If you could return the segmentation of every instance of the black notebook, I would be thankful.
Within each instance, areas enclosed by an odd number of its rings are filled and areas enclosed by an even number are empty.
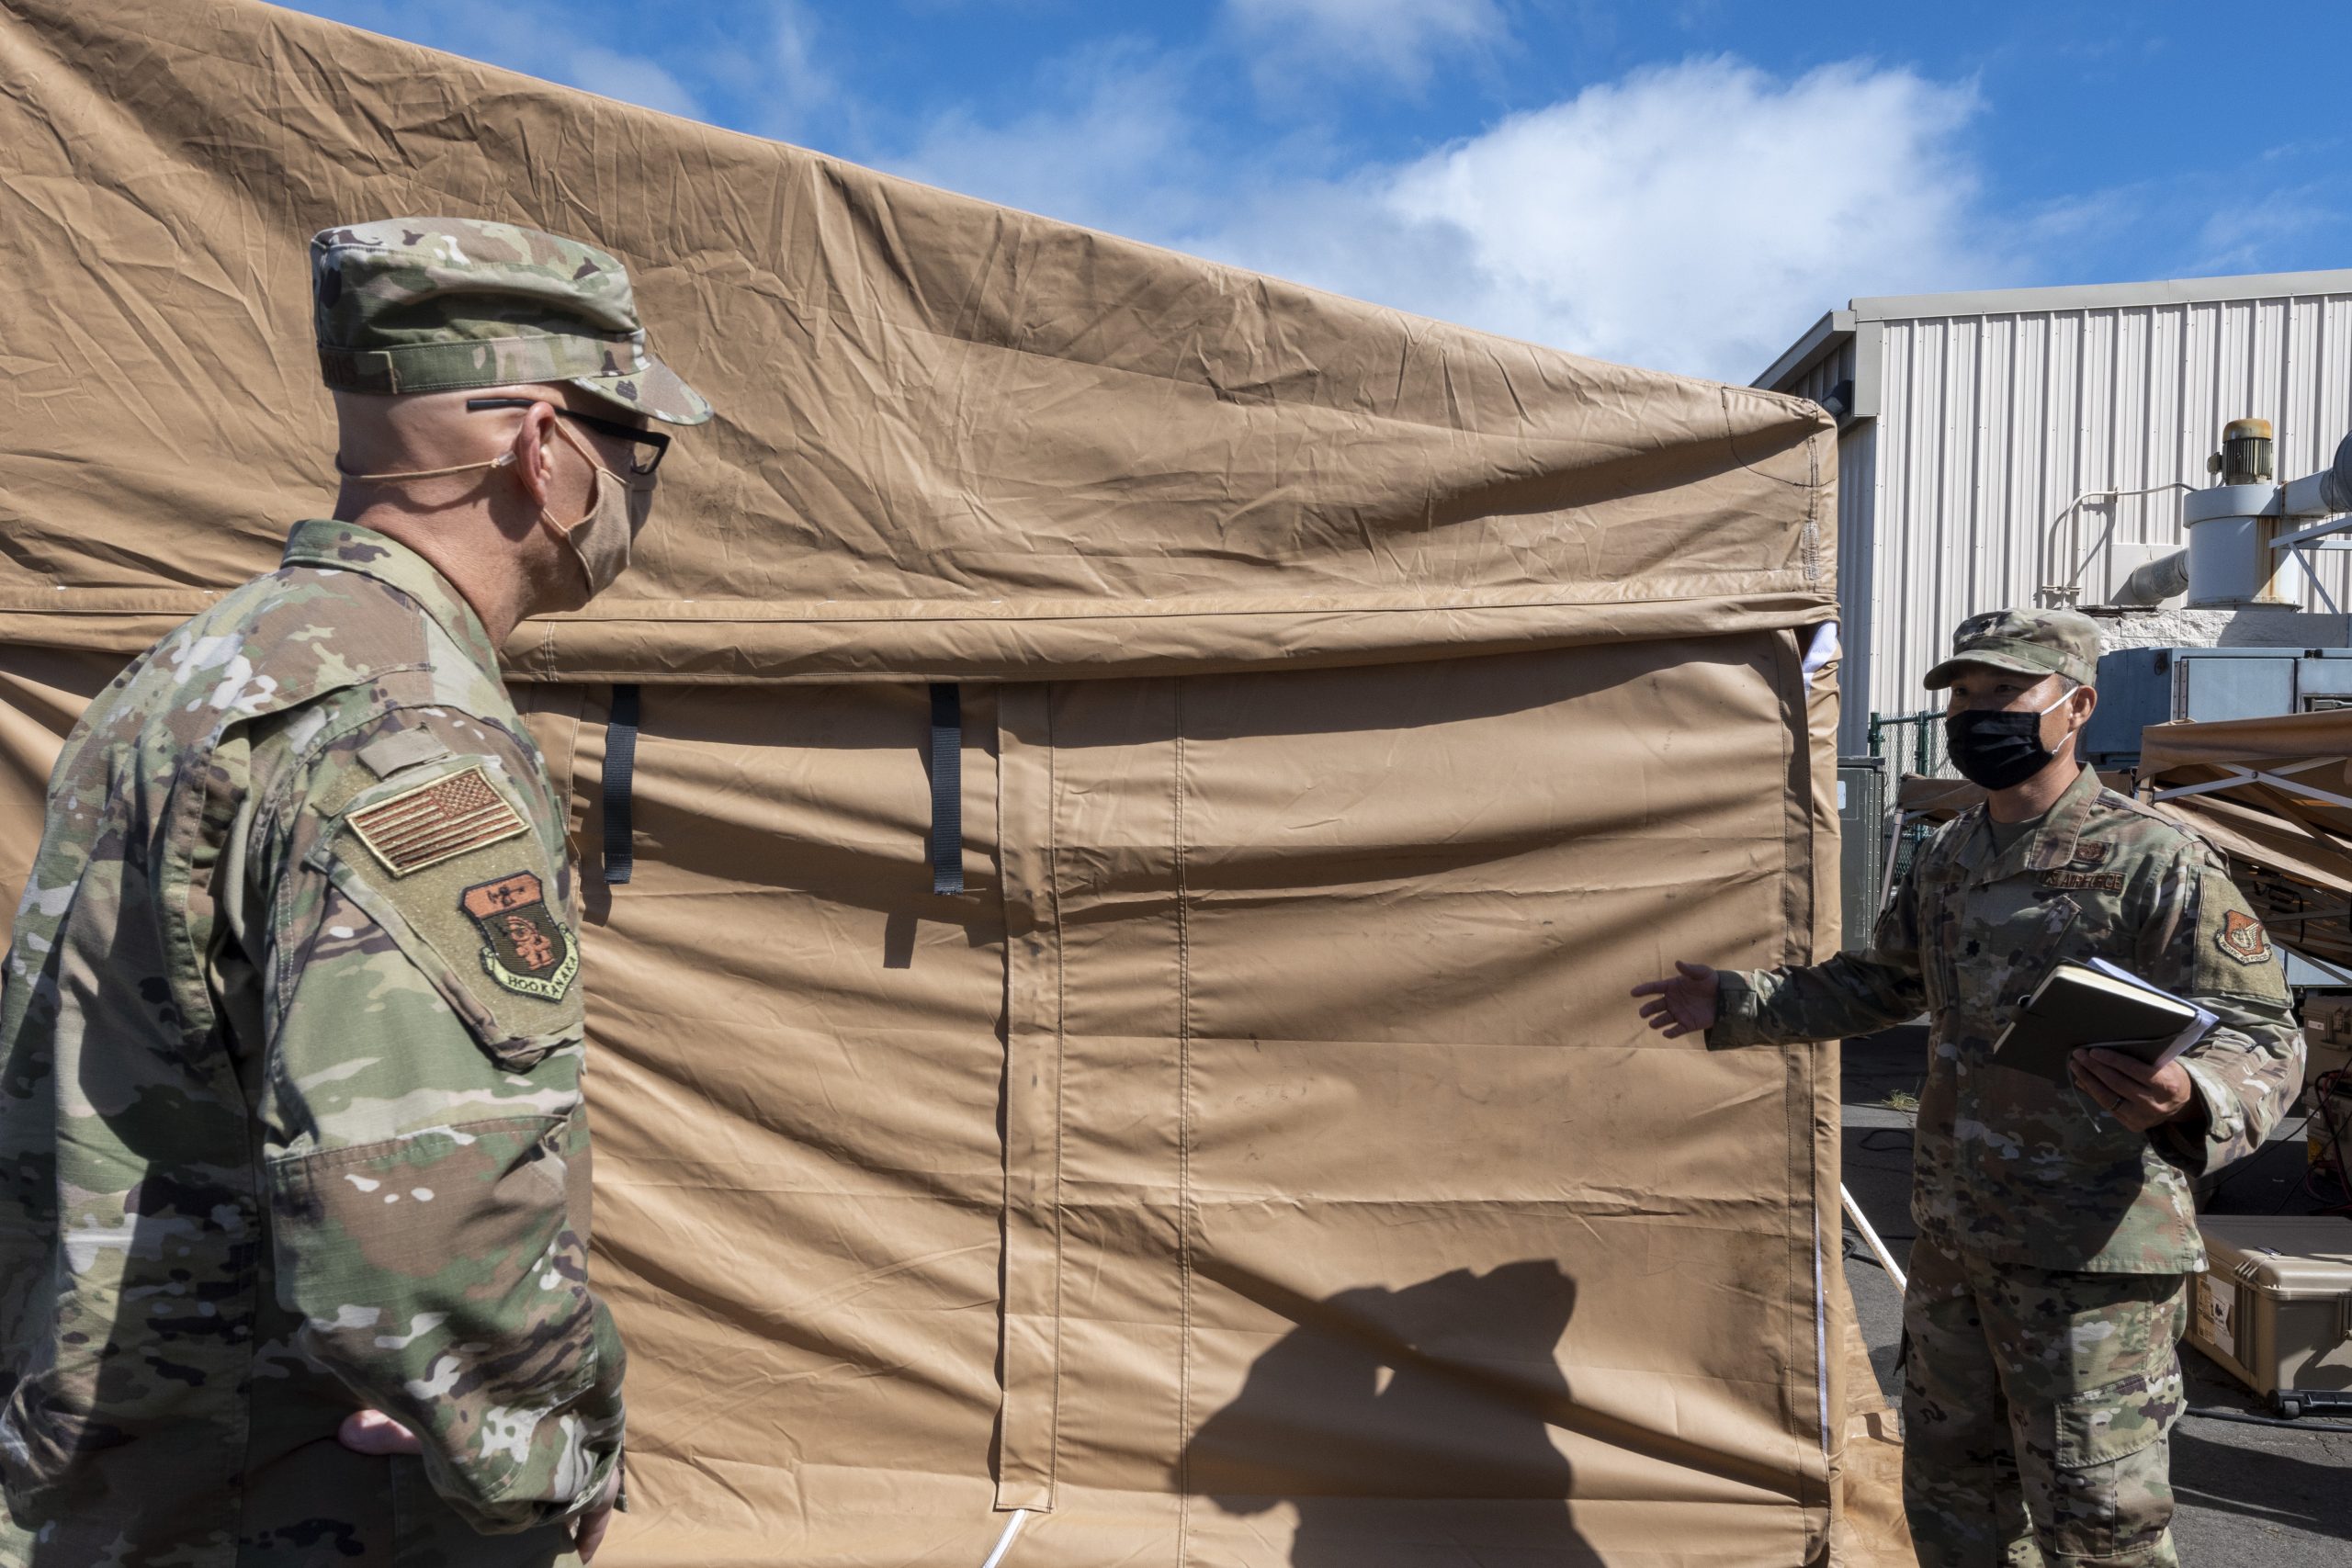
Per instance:
[[[2094,959],[2090,964],[2061,962],[2042,982],[1994,1045],[1994,1059],[1999,1064],[2042,1076],[2062,1084],[2071,1084],[2070,1059],[2075,1050],[2094,1045],[2128,1054],[2154,1066],[2169,1061],[2200,1039],[2217,1021],[2209,1011],[2154,987],[2114,965]]]

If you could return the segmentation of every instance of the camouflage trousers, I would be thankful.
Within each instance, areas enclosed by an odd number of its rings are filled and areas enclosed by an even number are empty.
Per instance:
[[[2176,1342],[2187,1325],[2185,1276],[2052,1272],[1993,1261],[1944,1247],[1924,1235],[1915,1246],[1905,1305],[1904,1502],[1922,1568],[2174,1568],[2168,1435],[2184,1404]]]

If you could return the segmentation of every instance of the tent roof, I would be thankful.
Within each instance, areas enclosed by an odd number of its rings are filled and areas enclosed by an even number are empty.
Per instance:
[[[2238,863],[2241,881],[2281,942],[2312,956],[2340,964],[2352,959],[2352,921],[2346,919],[2345,899],[2352,897],[2352,713],[2324,712],[2250,719],[2154,726],[2144,729],[2140,778],[2156,806],[2202,832]]]
[[[616,103],[245,0],[13,0],[0,19],[0,333],[1,640],[131,650],[271,560],[287,523],[331,505],[332,411],[311,354],[305,242],[317,228],[400,211],[484,216],[592,238],[628,263],[656,349],[720,406],[673,458],[637,572],[583,614],[547,621],[511,645],[515,674],[548,679],[1005,678],[1362,661],[1794,624],[1832,615],[1833,427],[1800,400],[1612,366],[1449,326],[919,186],[806,152]]]

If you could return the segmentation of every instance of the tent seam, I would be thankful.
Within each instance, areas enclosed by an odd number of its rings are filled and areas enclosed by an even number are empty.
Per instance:
[[[1082,600],[1068,600],[1070,609],[978,615],[963,605],[947,615],[846,613],[835,615],[764,611],[777,601],[682,599],[642,601],[659,606],[703,603],[752,606],[744,611],[707,615],[682,615],[622,612],[576,613],[537,620],[550,641],[566,627],[802,624],[811,626],[1019,624],[1041,621],[1068,621],[1250,617],[1298,615],[1374,616],[1688,604],[1784,592],[1804,592],[1819,578],[1815,569],[1715,573],[1743,580],[1729,591],[1645,592],[1634,596],[1569,596],[1557,592],[1580,585],[1624,586],[1627,579],[1577,579],[1527,591],[1474,588],[1444,590],[1419,602],[1401,604],[1344,599],[1330,603],[1300,598],[1270,604],[1197,607],[1145,597],[1103,599],[1101,608],[1084,608]],[[0,592],[0,615],[47,617],[171,615],[199,612],[222,599],[225,591],[200,589],[174,592],[168,605],[79,605],[34,601]],[[116,590],[55,583],[50,592],[104,600]],[[949,601],[903,601],[907,604],[953,604]],[[1450,596],[1473,602],[1443,603]],[[1404,591],[1373,590],[1374,595]]]
[[[1183,680],[1171,679],[1172,780],[1171,840],[1177,958],[1177,1264],[1179,1296],[1178,1519],[1176,1562],[1182,1568],[1188,1553],[1192,1510],[1192,1457],[1189,1438],[1193,1369],[1193,1263],[1192,1250],[1194,1206],[1190,1179],[1192,1143],[1191,1051],[1192,1034],[1185,805],[1186,791]]]
[[[1059,1419],[1064,1382],[1064,1284],[1067,1273],[1064,1166],[1067,1069],[1066,991],[1066,953],[1057,884],[1058,817],[1057,786],[1057,753],[1054,732],[1054,704],[1049,685],[1042,693],[1045,747],[1046,848],[1042,893],[1050,910],[1056,988],[1054,1043],[1056,1064],[1053,1122],[1053,1356],[1049,1392],[1046,1458],[1046,1497],[1050,1506],[1058,1485]]]

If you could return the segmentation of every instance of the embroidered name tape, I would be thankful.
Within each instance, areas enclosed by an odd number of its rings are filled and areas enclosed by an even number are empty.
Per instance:
[[[349,815],[345,822],[381,863],[398,877],[525,832],[528,826],[477,765],[434,780]]]
[[[485,972],[499,985],[514,992],[552,1001],[561,999],[577,973],[580,960],[576,942],[546,905],[543,883],[537,874],[524,870],[467,888],[460,896],[460,908],[473,919],[485,941],[480,957]]]
[[[2125,889],[2125,879],[2122,874],[2114,872],[2092,872],[2067,868],[2044,873],[2041,884],[2046,887],[2080,889],[2120,893]]]

